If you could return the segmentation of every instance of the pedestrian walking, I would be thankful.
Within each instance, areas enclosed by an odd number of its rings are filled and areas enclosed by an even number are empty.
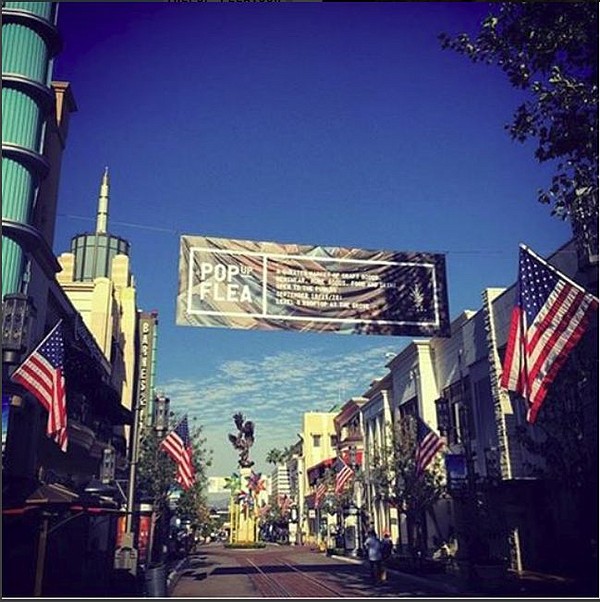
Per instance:
[[[387,576],[387,567],[392,554],[393,547],[393,543],[389,533],[385,531],[383,538],[381,542],[382,552],[382,557],[381,580],[386,582]]]
[[[365,546],[370,567],[370,573],[373,583],[378,583],[381,581],[382,573],[382,544],[374,529],[371,529],[365,542]]]

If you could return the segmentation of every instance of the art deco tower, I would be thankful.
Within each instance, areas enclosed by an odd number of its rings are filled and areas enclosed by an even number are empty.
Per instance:
[[[71,252],[75,257],[74,280],[79,282],[92,281],[98,277],[110,278],[111,274],[113,259],[119,255],[129,256],[130,246],[128,241],[120,237],[108,233],[108,227],[110,183],[108,168],[106,166],[100,185],[95,232],[79,234],[74,237],[71,242]]]
[[[112,384],[122,392],[121,402],[128,409],[132,409],[135,383],[137,311],[135,282],[130,267],[130,244],[124,238],[108,233],[110,185],[108,168],[105,169],[101,179],[98,200],[95,231],[75,235],[71,241],[71,252],[61,254],[58,259],[63,271],[57,274],[57,280],[79,313],[112,367]]]

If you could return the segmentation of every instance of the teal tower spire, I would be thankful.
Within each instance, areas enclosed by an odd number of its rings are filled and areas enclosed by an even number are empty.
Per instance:
[[[106,167],[101,181],[98,205],[96,228],[96,232],[104,234],[107,232],[109,201],[109,182],[108,167]]]
[[[98,277],[111,277],[112,259],[119,254],[129,256],[130,246],[128,241],[120,237],[110,234],[108,230],[110,183],[108,167],[105,167],[101,180],[99,192],[96,219],[96,231],[76,235],[71,241],[71,252],[75,257],[75,269],[74,280],[79,281],[92,281]]]
[[[35,240],[39,233],[32,226],[32,217],[38,186],[48,172],[49,166],[42,154],[44,127],[46,119],[54,104],[54,94],[50,86],[53,58],[60,49],[60,37],[56,28],[56,2],[2,2],[2,110],[3,116],[2,139],[2,294],[23,292],[26,269],[24,249],[27,241]]]

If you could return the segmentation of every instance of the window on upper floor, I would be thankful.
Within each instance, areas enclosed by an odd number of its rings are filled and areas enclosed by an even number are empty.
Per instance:
[[[313,443],[313,447],[315,447],[316,448],[321,446],[321,435],[319,434],[313,434],[312,437]]]
[[[442,390],[442,397],[445,401],[443,405],[438,407],[438,414],[437,419],[439,431],[445,431],[445,435],[449,444],[457,444],[461,442],[463,438],[469,436],[472,440],[475,436],[473,409],[470,380],[468,376],[454,383]],[[461,406],[464,408],[461,413]]]
[[[411,416],[416,417],[418,414],[417,397],[414,397],[409,400],[401,404],[398,408],[398,412],[400,417]]]
[[[337,435],[330,435],[330,444],[332,448],[334,448],[336,447],[338,443],[338,439]]]
[[[348,423],[346,437],[353,438],[360,437],[361,430],[360,425],[360,420],[359,416],[356,416]]]

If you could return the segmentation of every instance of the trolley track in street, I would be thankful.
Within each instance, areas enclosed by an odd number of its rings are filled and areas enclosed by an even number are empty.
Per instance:
[[[267,564],[260,565],[247,557],[244,561],[256,571],[250,577],[256,587],[263,597],[318,597],[323,598],[344,597],[343,593],[306,573],[291,563],[270,558]]]

